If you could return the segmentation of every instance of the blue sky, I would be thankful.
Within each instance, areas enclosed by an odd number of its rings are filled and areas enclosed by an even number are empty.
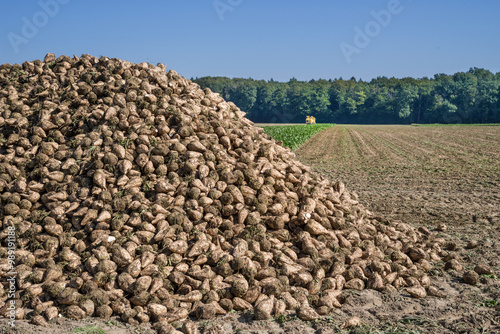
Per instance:
[[[500,72],[500,1],[444,0],[440,1],[422,0],[300,0],[156,0],[152,1],[58,0],[4,0],[0,6],[0,63],[21,63],[26,60],[42,59],[47,52],[72,56],[87,53],[97,56],[115,57],[135,62],[164,63],[185,77],[222,76],[287,81],[292,77],[302,80],[323,78],[354,77],[366,80],[379,76],[412,77],[430,77],[437,73],[453,73],[475,67],[485,68],[495,72]],[[379,14],[379,22],[374,18],[373,12]]]

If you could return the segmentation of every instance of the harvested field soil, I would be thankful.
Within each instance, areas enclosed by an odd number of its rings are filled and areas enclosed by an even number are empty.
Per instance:
[[[439,234],[456,243],[459,262],[463,263],[463,270],[472,269],[475,263],[484,262],[494,269],[493,275],[482,275],[480,284],[474,287],[459,285],[463,272],[451,269],[445,271],[443,262],[434,267],[432,280],[448,293],[445,299],[405,300],[404,293],[393,296],[382,295],[381,298],[388,298],[393,301],[392,307],[378,307],[376,301],[379,296],[369,293],[354,299],[358,309],[352,312],[377,328],[383,329],[386,323],[408,330],[416,330],[420,333],[497,333],[500,329],[500,260],[498,256],[500,252],[500,126],[445,126],[441,127],[337,125],[315,135],[296,151],[298,158],[319,172],[334,179],[342,179],[348,188],[357,193],[360,201],[377,215],[393,221],[400,220],[415,227],[423,226],[431,230],[446,226]]]
[[[296,152],[302,161],[335,179],[345,180],[346,186],[358,193],[361,202],[384,217],[413,222],[443,223],[461,225],[479,222],[494,221],[499,214],[500,190],[500,126],[448,127],[380,126],[356,126],[352,125],[330,128],[318,134],[303,145]]]

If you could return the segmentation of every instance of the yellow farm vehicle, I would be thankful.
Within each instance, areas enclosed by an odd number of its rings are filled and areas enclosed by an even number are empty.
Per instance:
[[[306,116],[306,124],[316,124],[316,120],[314,116]]]

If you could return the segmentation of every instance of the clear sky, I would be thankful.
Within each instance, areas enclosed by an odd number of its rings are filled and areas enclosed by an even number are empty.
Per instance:
[[[302,80],[357,77],[366,80],[379,76],[412,77],[431,77],[437,73],[453,73],[478,67],[500,72],[500,0],[471,1],[467,0],[257,0],[119,0],[3,0],[0,6],[0,63],[21,63],[27,60],[43,59],[46,53],[73,55],[87,54],[120,58],[135,62],[164,63],[185,77],[222,76],[287,81],[292,77]]]

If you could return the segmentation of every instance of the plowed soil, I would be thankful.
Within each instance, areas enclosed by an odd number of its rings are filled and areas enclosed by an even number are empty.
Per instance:
[[[415,126],[349,126],[337,125],[315,135],[296,151],[300,160],[335,180],[342,180],[350,191],[356,192],[362,204],[375,214],[389,220],[401,220],[417,227],[422,226],[435,231],[439,224],[446,224],[447,230],[438,233],[456,244],[458,259],[463,267],[463,271],[445,270],[444,263],[439,263],[431,270],[432,282],[446,294],[445,298],[429,297],[416,300],[403,291],[387,294],[371,290],[355,291],[346,289],[343,294],[343,307],[321,321],[308,323],[289,317],[283,317],[269,321],[252,321],[252,314],[233,313],[222,319],[197,322],[200,333],[409,333],[500,333],[500,192],[500,126],[419,127]],[[0,333],[69,333],[77,327],[95,324],[108,333],[154,333],[150,326],[129,326],[116,319],[105,321],[93,319],[77,322],[61,318],[52,322],[49,328],[40,328],[19,320],[12,331],[5,322],[1,322]],[[495,275],[482,276],[478,285],[472,286],[464,283],[462,278],[464,270],[472,270],[478,263],[485,263],[493,269]],[[340,324],[352,315],[361,318],[362,326],[341,331]],[[472,248],[467,247],[472,240],[479,244]]]
[[[427,127],[411,126],[336,126],[319,133],[297,150],[297,154],[302,161],[313,166],[321,172],[346,183],[347,188],[356,191],[366,207],[386,218],[399,219],[409,222],[435,224],[442,222],[454,226],[476,225],[498,220],[500,199],[500,126],[431,126]]]
[[[462,272],[446,271],[439,265],[434,270],[434,281],[447,292],[448,297],[443,299],[429,298],[421,300],[408,299],[402,294],[395,296],[379,296],[385,300],[391,300],[390,305],[377,305],[378,294],[367,291],[353,300],[358,309],[351,311],[363,319],[365,323],[385,332],[409,333],[413,330],[420,333],[495,333],[500,332],[500,221],[500,126],[342,126],[338,125],[318,133],[296,151],[299,159],[334,179],[344,180],[347,188],[357,192],[361,202],[374,213],[389,220],[399,220],[434,230],[441,224],[447,225],[447,231],[439,233],[458,244],[460,261],[465,269],[472,269],[479,263],[486,263],[494,269],[496,276],[489,277],[483,276],[478,286],[463,285]],[[470,249],[466,247],[470,241],[477,241],[480,246]],[[390,326],[397,326],[399,331],[391,331]]]

